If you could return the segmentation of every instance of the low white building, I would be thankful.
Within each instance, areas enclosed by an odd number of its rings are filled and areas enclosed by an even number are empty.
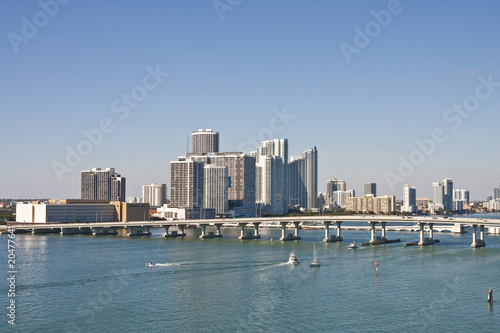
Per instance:
[[[163,206],[157,209],[155,216],[171,221],[174,220],[181,220],[204,219],[215,219],[216,215],[215,208],[184,208],[168,207],[168,204],[164,204]]]
[[[107,222],[116,220],[115,206],[109,203],[105,204],[56,204],[34,203],[23,203],[21,202],[16,204],[16,222],[29,223],[57,223],[74,221],[85,222]]]

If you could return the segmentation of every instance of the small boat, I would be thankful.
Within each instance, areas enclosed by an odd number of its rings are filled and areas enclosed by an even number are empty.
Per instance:
[[[156,265],[152,263],[154,262],[150,261],[145,265],[148,267],[152,267]]]
[[[296,257],[293,251],[291,251],[290,254],[289,259],[287,263],[290,264],[298,264],[300,260]]]
[[[313,245],[313,260],[310,264],[310,267],[318,267],[320,266],[320,262],[317,259],[317,254],[314,242]]]
[[[348,247],[348,249],[355,249],[359,248],[356,244],[356,243],[354,240]]]

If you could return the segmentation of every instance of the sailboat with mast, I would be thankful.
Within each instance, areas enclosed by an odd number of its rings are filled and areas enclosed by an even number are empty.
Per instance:
[[[310,264],[310,267],[319,267],[320,265],[320,263],[317,258],[317,254],[315,246],[315,243],[313,243],[313,260]]]

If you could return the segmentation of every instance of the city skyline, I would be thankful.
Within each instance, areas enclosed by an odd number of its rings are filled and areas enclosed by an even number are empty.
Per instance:
[[[289,156],[300,155],[305,148],[316,146],[321,153],[318,163],[318,192],[324,192],[328,178],[344,179],[350,188],[361,194],[365,182],[376,182],[378,195],[391,194],[402,200],[404,184],[414,184],[418,197],[432,198],[432,183],[440,179],[453,178],[456,187],[470,190],[470,200],[485,200],[500,181],[500,158],[491,148],[500,136],[495,125],[500,119],[500,72],[498,68],[500,23],[496,17],[500,4],[494,1],[461,1],[452,4],[418,1],[317,2],[313,7],[307,2],[245,2],[222,14],[215,9],[211,1],[183,2],[114,3],[74,2],[59,4],[57,13],[45,14],[47,21],[33,25],[38,12],[48,12],[36,1],[0,3],[0,56],[2,67],[2,131],[8,142],[13,161],[1,163],[0,198],[79,198],[80,171],[97,166],[115,166],[127,179],[127,196],[140,196],[142,184],[165,183],[170,188],[170,162],[185,154],[186,138],[196,129],[211,128],[220,133],[220,151],[251,152],[262,141],[287,137],[290,147]]]

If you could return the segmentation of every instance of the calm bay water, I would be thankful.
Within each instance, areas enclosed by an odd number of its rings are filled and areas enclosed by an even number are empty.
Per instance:
[[[108,236],[17,235],[16,328],[7,324],[8,286],[5,278],[0,281],[3,316],[0,332],[290,332],[353,332],[368,331],[391,332],[500,332],[500,235],[486,235],[486,248],[470,249],[472,235],[434,234],[442,242],[433,246],[403,248],[402,242],[418,240],[418,233],[388,231],[387,238],[401,238],[401,243],[347,250],[351,240],[359,242],[369,240],[369,231],[343,231],[344,242],[323,244],[324,230],[301,230],[301,242],[269,241],[280,237],[280,229],[261,229],[262,240],[238,241],[239,228],[223,228],[224,239],[198,240],[200,229],[189,230],[186,239],[166,239],[161,237],[162,229],[153,229],[153,236],[132,238]],[[309,268],[314,241],[322,267]],[[292,249],[302,262],[294,268],[285,264]],[[3,246],[0,268],[7,275],[7,246]],[[496,304],[488,306],[486,290],[493,287]],[[160,265],[150,268],[144,266],[149,259]],[[375,273],[374,261],[380,262],[378,277]]]

